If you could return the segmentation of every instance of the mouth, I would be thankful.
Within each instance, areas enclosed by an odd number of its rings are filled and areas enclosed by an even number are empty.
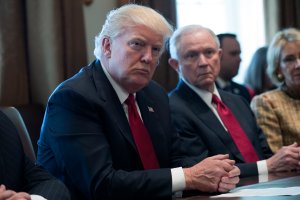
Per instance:
[[[135,72],[136,73],[145,75],[149,75],[150,74],[149,70],[145,69],[136,69],[134,70]]]

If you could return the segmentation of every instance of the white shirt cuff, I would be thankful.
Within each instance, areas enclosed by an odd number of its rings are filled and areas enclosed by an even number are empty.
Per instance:
[[[177,192],[182,191],[184,190],[186,186],[184,173],[182,167],[177,167],[179,168],[173,168],[171,169],[172,183],[172,192]]]
[[[257,161],[258,173],[259,182],[264,182],[268,181],[268,171],[267,164],[266,160],[260,160],[262,161]]]
[[[48,200],[43,197],[39,195],[31,194],[33,195],[29,195],[31,196],[31,200]]]

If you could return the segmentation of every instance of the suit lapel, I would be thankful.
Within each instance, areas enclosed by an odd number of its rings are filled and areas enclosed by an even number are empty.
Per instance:
[[[163,146],[161,141],[164,140],[165,135],[163,133],[163,129],[162,129],[159,117],[156,111],[158,109],[155,105],[155,104],[149,96],[142,90],[143,91],[138,92],[136,97],[144,124],[145,125],[147,129],[153,144],[159,163],[161,163],[165,162],[164,146]]]
[[[210,135],[211,134],[215,134],[220,140],[234,156],[243,161],[244,159],[235,145],[232,141],[232,139],[229,134],[224,128],[222,124],[219,121],[219,120],[203,100],[191,89],[190,89],[182,80],[180,84],[177,88],[179,92],[178,92],[181,97],[187,101],[187,104],[195,114],[203,123],[203,125],[207,126],[211,131]]]
[[[110,114],[109,116],[114,123],[119,129],[126,141],[128,141],[131,146],[137,151],[133,138],[131,134],[129,123],[123,108],[123,106],[120,101],[116,93],[105,74],[101,66],[99,61],[97,60],[95,64],[95,70],[93,70],[93,75],[99,98],[104,101],[104,106],[106,109]]]

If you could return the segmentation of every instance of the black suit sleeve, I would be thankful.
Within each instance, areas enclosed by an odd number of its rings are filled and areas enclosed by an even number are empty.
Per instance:
[[[17,130],[14,125],[6,116],[6,115],[0,112],[0,184],[4,184],[8,189],[13,190],[17,192],[26,192],[30,194],[36,194],[44,197],[50,200],[69,200],[70,198],[69,192],[63,183],[51,175],[45,170],[38,166],[29,159],[24,153],[21,141],[18,134]]]
[[[24,190],[21,191],[26,191],[30,194],[36,194],[42,196],[48,200],[69,200],[70,198],[69,192],[63,183],[59,180],[55,178],[44,170],[43,168],[33,163],[29,158],[25,157],[25,161],[24,176],[25,181]]]

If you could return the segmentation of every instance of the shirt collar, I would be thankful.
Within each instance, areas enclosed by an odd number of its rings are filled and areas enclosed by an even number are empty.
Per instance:
[[[199,96],[200,96],[200,97],[206,104],[210,106],[212,101],[212,94],[215,94],[216,95],[221,99],[218,91],[215,84],[214,85],[214,89],[213,93],[209,92],[206,90],[201,89],[189,83],[184,79],[183,80],[188,86],[189,87]]]
[[[101,65],[104,72],[109,81],[117,94],[118,97],[121,103],[122,105],[128,97],[129,95],[129,93],[124,90],[111,76],[107,70],[103,65]],[[135,97],[135,94],[134,95]]]
[[[229,85],[230,85],[230,82],[226,81],[219,77],[217,77],[216,81],[218,85],[220,88],[224,88]]]

